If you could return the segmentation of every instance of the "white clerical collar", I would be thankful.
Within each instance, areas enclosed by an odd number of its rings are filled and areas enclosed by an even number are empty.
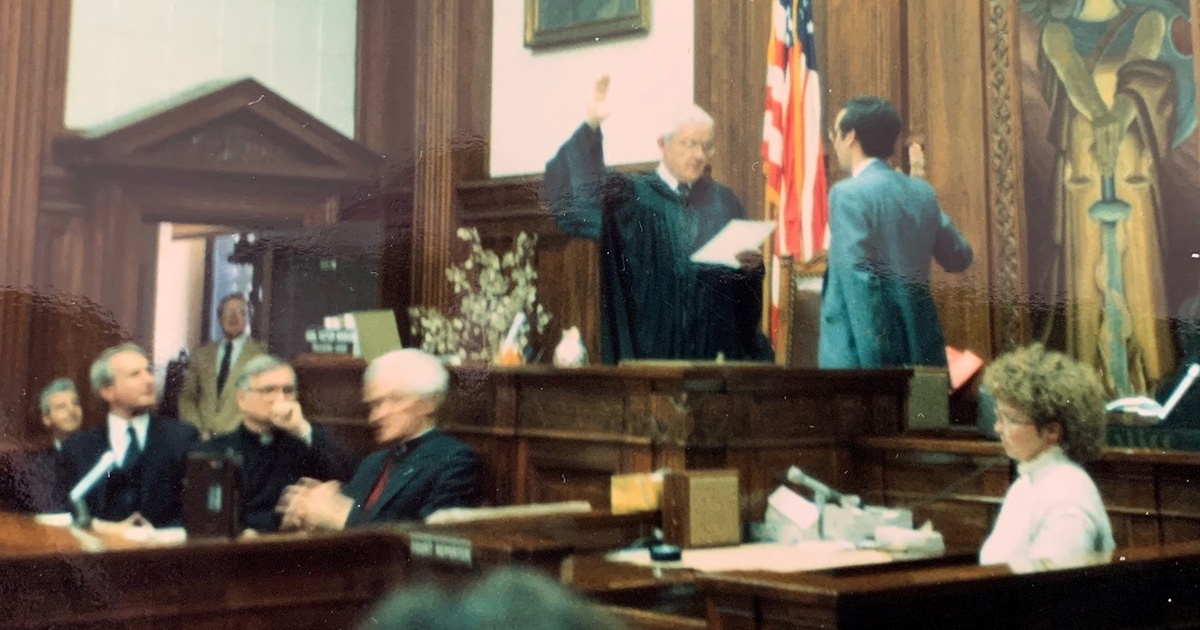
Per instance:
[[[670,190],[677,191],[681,182],[669,172],[664,162],[660,162],[656,170],[657,175],[667,184]]]
[[[61,452],[62,448],[62,440],[56,438],[52,441],[54,442],[54,447],[56,451]]]
[[[1019,476],[1029,476],[1031,480],[1042,471],[1053,465],[1070,461],[1066,454],[1060,446],[1055,445],[1050,447],[1030,460],[1025,462],[1018,462],[1017,467]]]
[[[873,163],[878,161],[878,159],[874,157],[868,157],[855,166],[852,171],[852,177],[857,177],[868,167]]]

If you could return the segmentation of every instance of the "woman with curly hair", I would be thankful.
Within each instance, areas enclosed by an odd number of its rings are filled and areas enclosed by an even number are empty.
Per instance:
[[[1085,553],[1109,551],[1115,547],[1111,526],[1096,486],[1081,465],[1098,456],[1104,436],[1104,390],[1094,370],[1061,353],[1048,351],[1037,344],[1005,354],[987,368],[982,383],[996,402],[996,430],[1007,455],[1017,463],[1018,476],[1006,494],[997,520],[979,555],[981,564],[1007,563],[1015,559],[1057,559]]]

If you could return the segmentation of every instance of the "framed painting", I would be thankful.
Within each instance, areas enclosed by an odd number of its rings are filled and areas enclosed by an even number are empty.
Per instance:
[[[650,29],[651,0],[525,0],[525,46],[534,49],[591,41],[618,36],[645,33]]]

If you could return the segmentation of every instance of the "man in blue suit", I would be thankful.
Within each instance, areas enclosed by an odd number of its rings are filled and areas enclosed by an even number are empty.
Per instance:
[[[945,342],[929,286],[931,258],[950,272],[962,271],[971,264],[974,255],[969,244],[940,207],[934,190],[926,181],[898,173],[887,164],[901,129],[901,120],[892,106],[881,98],[868,96],[851,99],[838,115],[830,135],[840,167],[851,175],[830,189],[830,243],[827,271],[823,290],[818,362],[821,368],[870,368],[911,365],[946,366]]]
[[[157,527],[182,525],[182,492],[187,453],[198,440],[198,430],[174,419],[150,414],[158,401],[158,388],[146,353],[135,344],[124,344],[104,350],[91,366],[90,377],[93,389],[108,404],[109,412],[104,422],[92,428],[77,432],[64,442],[60,456],[61,476],[68,489],[78,483],[106,452],[112,451],[117,463],[113,470],[87,494],[86,503],[92,516],[107,521],[146,521]]]

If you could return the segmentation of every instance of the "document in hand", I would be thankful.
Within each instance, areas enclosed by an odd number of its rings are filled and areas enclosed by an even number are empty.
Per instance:
[[[722,265],[734,268],[741,267],[736,257],[741,252],[759,249],[764,241],[775,229],[775,223],[771,221],[735,220],[730,221],[720,232],[693,254],[690,258],[692,262]]]

